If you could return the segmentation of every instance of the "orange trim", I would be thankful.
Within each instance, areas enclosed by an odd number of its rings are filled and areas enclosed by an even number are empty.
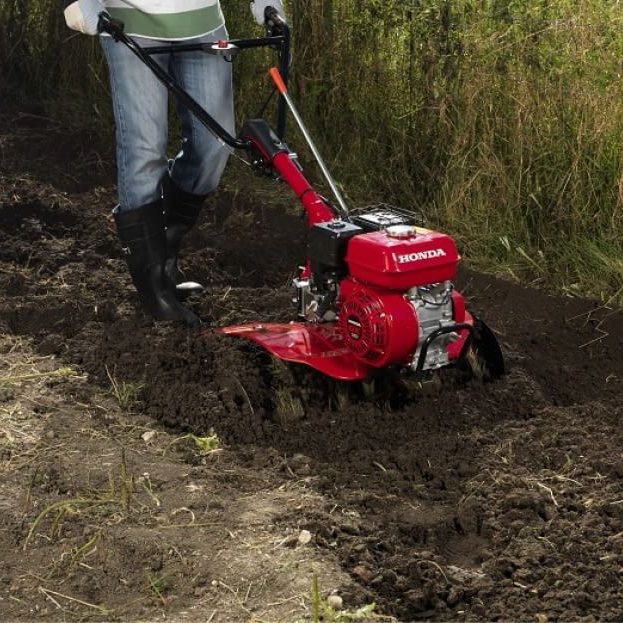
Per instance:
[[[286,94],[288,89],[280,73],[279,69],[274,67],[269,70],[269,73],[275,84],[277,88],[282,95]]]

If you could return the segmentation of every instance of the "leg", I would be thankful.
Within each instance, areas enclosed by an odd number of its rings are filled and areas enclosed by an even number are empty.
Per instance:
[[[150,203],[161,197],[161,181],[167,169],[168,107],[168,94],[166,89],[155,77],[149,69],[122,44],[115,42],[111,37],[102,37],[101,42],[108,62],[116,126],[118,188],[120,211],[131,210]],[[155,45],[152,41],[138,38],[137,42],[143,46]],[[159,63],[166,63],[166,57],[154,56]]]
[[[173,286],[164,273],[167,249],[161,185],[166,167],[168,95],[165,87],[160,84],[147,67],[124,46],[107,38],[101,38],[109,66],[116,124],[119,206],[114,211],[118,235],[126,254],[126,262],[143,307],[157,320],[174,320],[193,326],[200,322],[193,313],[182,306],[176,298]],[[141,41],[145,46],[150,43]]]
[[[178,110],[182,124],[182,148],[175,160],[171,173],[171,177],[175,185],[184,192],[199,196],[209,195],[216,190],[229,155],[230,148],[224,145],[217,139],[183,106],[178,103]],[[172,58],[173,70],[185,90],[218,122],[233,135],[234,131],[233,92],[231,63],[225,61],[222,57],[209,55],[202,52],[177,55]],[[205,39],[212,41],[227,38],[227,31],[223,27]]]
[[[177,263],[177,258],[182,239],[195,224],[205,199],[216,190],[229,154],[229,149],[217,139],[182,105],[177,103],[182,126],[182,147],[173,164],[170,178],[165,186],[165,208],[167,219],[168,256],[165,271],[167,275],[176,285],[180,296],[202,291],[202,287],[198,283],[185,281]],[[174,56],[170,67],[184,89],[201,105],[230,133],[234,134],[234,121],[231,65],[222,58],[199,52]],[[211,41],[228,37],[224,28],[205,38]]]

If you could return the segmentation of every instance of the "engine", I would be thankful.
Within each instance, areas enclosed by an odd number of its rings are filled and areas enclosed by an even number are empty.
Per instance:
[[[355,222],[335,221],[315,226],[311,230],[309,243],[310,273],[295,281],[298,292],[299,315],[309,322],[335,322],[349,351],[368,366],[379,368],[395,365],[420,371],[432,370],[446,366],[460,355],[468,333],[456,326],[471,320],[465,309],[463,297],[454,289],[453,284],[460,258],[454,241],[447,235],[407,224],[399,219],[388,226],[386,221],[365,215]]]

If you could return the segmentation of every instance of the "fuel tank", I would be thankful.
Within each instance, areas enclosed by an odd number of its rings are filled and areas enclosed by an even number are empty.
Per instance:
[[[408,225],[396,225],[386,229],[356,236],[349,241],[346,257],[350,275],[360,282],[387,289],[404,291],[411,288],[454,279],[461,259],[453,239],[447,235],[422,228]]]

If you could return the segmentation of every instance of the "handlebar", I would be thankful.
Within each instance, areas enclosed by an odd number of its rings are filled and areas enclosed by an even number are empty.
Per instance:
[[[143,48],[131,37],[124,32],[124,25],[122,21],[112,18],[106,11],[99,13],[98,26],[98,33],[107,33],[117,42],[122,43],[146,65],[166,88],[177,97],[180,102],[193,113],[196,117],[213,135],[232,148],[249,150],[250,146],[249,141],[236,138],[225,129],[194,99],[182,88],[170,74],[151,58],[152,54],[167,51],[179,52],[199,49],[206,51],[206,44],[195,44],[181,45],[174,48],[163,46],[156,48]],[[286,77],[289,64],[290,31],[286,21],[274,8],[269,6],[265,10],[266,25],[270,32],[270,36],[258,39],[240,40],[232,42],[239,48],[266,46],[279,46],[280,50],[282,71]],[[279,103],[277,133],[282,139],[285,131],[285,103],[281,97]]]

